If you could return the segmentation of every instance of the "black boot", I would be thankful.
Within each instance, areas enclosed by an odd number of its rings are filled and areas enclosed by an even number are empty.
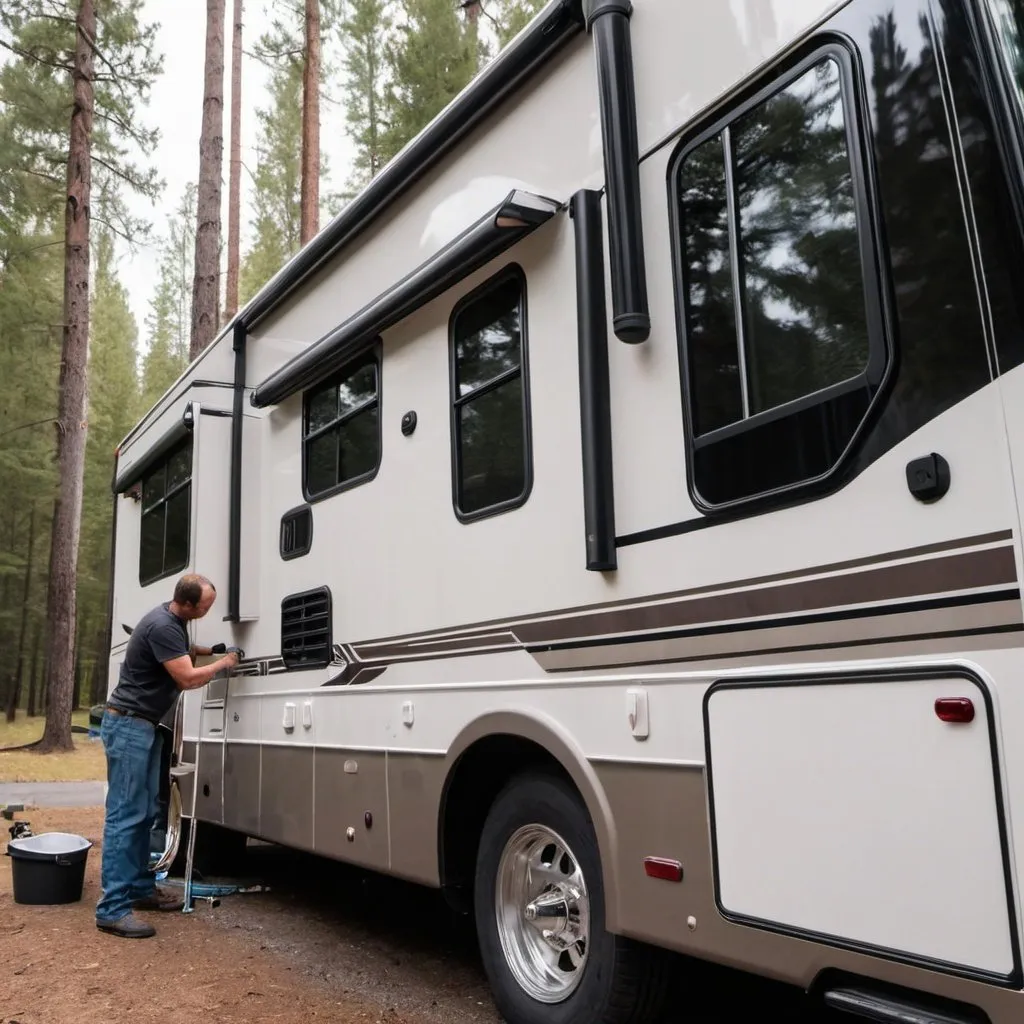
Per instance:
[[[110,921],[97,918],[96,925],[98,929],[124,938],[145,938],[155,935],[155,928],[148,924],[135,918],[132,912],[116,920]]]

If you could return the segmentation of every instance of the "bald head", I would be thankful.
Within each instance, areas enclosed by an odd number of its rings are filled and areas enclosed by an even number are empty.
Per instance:
[[[201,618],[208,612],[216,597],[216,589],[207,577],[197,574],[185,574],[177,581],[172,601],[174,613],[185,619]]]

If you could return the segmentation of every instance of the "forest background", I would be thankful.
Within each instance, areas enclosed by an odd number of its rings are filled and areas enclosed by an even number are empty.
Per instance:
[[[71,747],[71,709],[103,700],[107,686],[113,459],[117,444],[239,308],[465,86],[535,14],[543,0],[243,0],[170,3],[166,0],[5,0],[0,9],[0,651],[0,714],[46,715],[41,750]]]

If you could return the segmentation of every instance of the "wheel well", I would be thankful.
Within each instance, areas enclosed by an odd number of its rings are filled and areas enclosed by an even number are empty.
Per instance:
[[[526,771],[544,771],[568,781],[576,789],[569,774],[555,757],[537,743],[512,735],[492,735],[477,741],[460,756],[453,767],[442,798],[441,822],[439,832],[439,861],[442,890],[450,905],[459,912],[468,912],[471,908],[477,853],[485,819],[496,797],[511,778]]]

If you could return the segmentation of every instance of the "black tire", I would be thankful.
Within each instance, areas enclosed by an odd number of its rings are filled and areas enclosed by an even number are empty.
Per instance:
[[[193,858],[193,873],[196,880],[214,877],[234,877],[242,873],[247,845],[247,835],[210,822],[199,821]],[[176,855],[167,873],[173,877],[183,877],[185,872],[189,835],[192,825],[192,819],[185,819],[182,823],[181,835]]]
[[[479,948],[496,1004],[506,1024],[647,1024],[656,1020],[664,1004],[668,978],[665,956],[660,951],[642,946],[605,931],[605,904],[599,852],[593,825],[582,801],[570,785],[555,776],[532,774],[515,777],[496,798],[484,823],[478,854],[474,899]],[[569,845],[583,873],[589,897],[590,922],[585,963],[577,986],[562,1002],[546,1003],[534,998],[521,986],[510,969],[499,937],[495,909],[495,895],[499,865],[507,843],[521,827],[539,824],[555,831]]]

